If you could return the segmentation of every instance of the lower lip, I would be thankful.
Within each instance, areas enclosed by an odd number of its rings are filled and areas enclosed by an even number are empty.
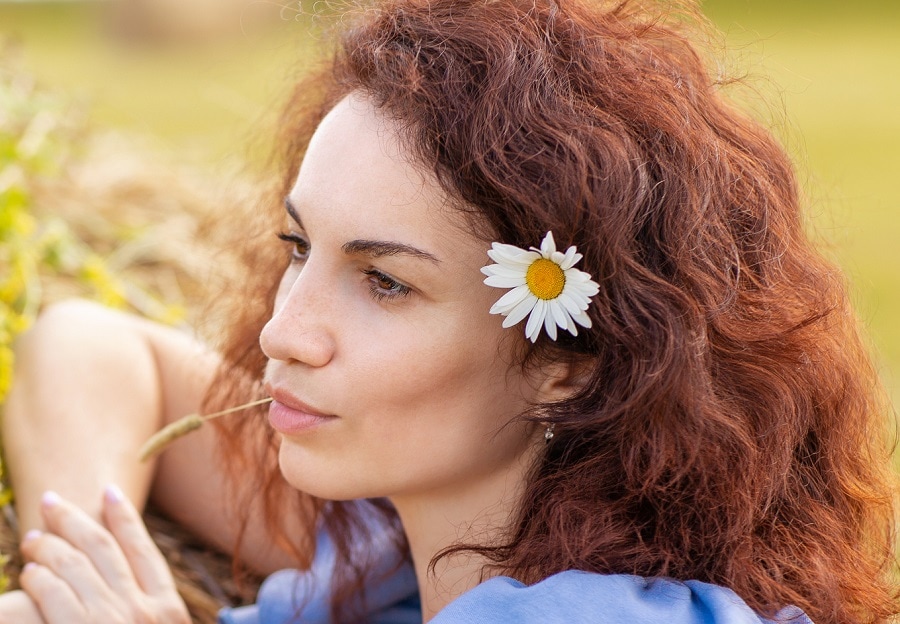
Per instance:
[[[312,414],[291,408],[274,400],[270,404],[268,420],[270,424],[273,428],[281,433],[288,434],[295,434],[309,430],[315,427],[335,418],[334,416],[327,416]]]

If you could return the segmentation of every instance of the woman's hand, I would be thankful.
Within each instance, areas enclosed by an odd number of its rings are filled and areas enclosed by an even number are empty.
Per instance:
[[[20,577],[20,584],[36,604],[46,624],[189,624],[190,620],[186,607],[176,590],[174,581],[165,560],[149,536],[139,514],[116,486],[110,486],[104,495],[103,517],[106,528],[93,520],[82,510],[51,492],[45,493],[42,502],[42,513],[48,532],[30,531],[22,541],[21,550],[28,562]]]

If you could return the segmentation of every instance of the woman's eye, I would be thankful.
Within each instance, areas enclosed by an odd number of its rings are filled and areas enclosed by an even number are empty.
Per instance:
[[[374,269],[367,269],[362,272],[369,277],[369,286],[372,296],[377,299],[405,297],[411,293],[411,288],[397,281],[386,274]]]
[[[291,244],[292,248],[291,256],[292,262],[303,262],[308,258],[310,250],[310,245],[308,240],[302,236],[292,232],[283,232],[278,234],[278,238]]]

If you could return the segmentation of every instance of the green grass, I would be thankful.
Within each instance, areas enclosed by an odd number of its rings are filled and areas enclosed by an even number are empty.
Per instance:
[[[756,0],[709,0],[704,7],[754,74],[767,76],[762,88],[783,110],[788,120],[778,131],[798,162],[809,202],[812,229],[850,278],[856,303],[895,405],[900,405],[900,280],[900,115],[900,80],[895,79],[900,51],[900,5],[870,1],[858,3]]]
[[[152,139],[159,147],[177,152],[180,158],[195,162],[216,163],[221,159],[243,154],[270,120],[289,82],[289,77],[302,68],[301,60],[311,57],[311,43],[315,37],[308,21],[287,20],[265,37],[238,36],[206,44],[173,44],[159,48],[140,44],[116,45],[104,31],[106,3],[76,3],[0,4],[0,36],[14,45],[4,54],[21,56],[27,68],[46,84],[88,102],[94,125],[124,130]]]
[[[900,53],[900,4],[871,0],[855,3],[833,0],[707,0],[703,8],[724,32],[735,61],[729,66],[751,72],[750,84],[759,88],[772,105],[767,114],[797,160],[808,197],[812,228],[850,277],[860,312],[896,404],[900,401],[900,240],[900,91],[900,82],[894,77]],[[286,20],[267,38],[240,37],[204,47],[175,47],[165,51],[115,48],[101,34],[92,4],[0,4],[0,33],[18,37],[26,67],[49,85],[90,101],[94,124],[141,134],[186,160],[214,165],[245,152],[266,126],[299,60],[310,53],[315,38],[307,21]]]

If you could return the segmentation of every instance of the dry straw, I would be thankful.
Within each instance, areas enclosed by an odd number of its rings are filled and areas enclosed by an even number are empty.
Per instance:
[[[273,398],[265,398],[220,411],[205,415],[191,414],[169,424],[157,432],[147,440],[140,450],[139,459],[143,462],[155,455],[175,440],[199,428],[207,421],[221,416],[240,411],[270,402]]]

